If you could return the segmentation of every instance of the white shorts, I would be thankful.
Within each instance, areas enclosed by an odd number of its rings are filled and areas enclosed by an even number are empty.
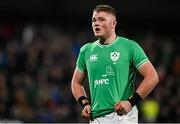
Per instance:
[[[129,111],[126,115],[120,116],[116,114],[118,113],[114,112],[109,114],[104,116],[105,117],[99,117],[95,119],[92,121],[90,121],[90,124],[138,124],[138,111],[136,106],[134,106],[130,112]]]

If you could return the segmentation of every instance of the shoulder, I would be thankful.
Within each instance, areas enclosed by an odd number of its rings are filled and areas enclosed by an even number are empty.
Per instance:
[[[119,41],[120,40],[125,43],[131,45],[137,44],[137,42],[131,39],[124,37],[119,37]]]
[[[119,37],[119,39],[122,43],[123,41],[123,44],[125,44],[129,46],[135,46],[139,44],[135,41],[125,37]]]
[[[95,41],[91,43],[87,43],[82,46],[80,50],[82,52],[86,51],[96,45],[96,41]]]

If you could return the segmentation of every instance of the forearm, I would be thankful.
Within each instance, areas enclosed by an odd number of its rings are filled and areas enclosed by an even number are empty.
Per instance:
[[[77,83],[72,83],[71,89],[74,97],[75,97],[76,100],[78,100],[78,98],[82,96],[86,96],[86,93],[83,86]]]
[[[154,78],[150,77],[144,78],[144,79],[141,83],[136,91],[141,97],[143,100],[147,95],[148,97],[148,95],[154,88],[157,84],[158,82],[158,78],[156,74],[155,76],[152,77]]]
[[[87,97],[86,98],[86,93],[83,86],[80,84],[76,82],[77,83],[72,83],[72,87],[70,88],[72,88],[72,92],[76,100],[77,101],[78,101],[83,108],[87,105],[90,105],[90,103]]]
[[[84,72],[82,72],[77,69],[75,69],[73,77],[71,83],[71,87],[72,93],[76,100],[80,99],[79,98],[79,97],[84,96],[86,96],[86,93],[83,86],[83,82],[85,81],[86,73]]]

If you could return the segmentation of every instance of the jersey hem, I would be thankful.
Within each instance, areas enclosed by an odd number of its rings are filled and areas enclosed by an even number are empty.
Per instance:
[[[106,116],[106,115],[114,112],[113,108],[111,111],[101,114],[93,115],[92,118],[95,119],[97,118]]]

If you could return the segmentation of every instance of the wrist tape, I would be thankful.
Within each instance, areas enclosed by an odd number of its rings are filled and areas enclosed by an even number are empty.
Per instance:
[[[90,105],[90,103],[87,97],[86,96],[82,96],[78,98],[78,101],[83,108],[87,105]]]
[[[128,99],[128,100],[131,104],[132,107],[138,103],[138,102],[142,100],[141,96],[136,92],[129,98]]]

